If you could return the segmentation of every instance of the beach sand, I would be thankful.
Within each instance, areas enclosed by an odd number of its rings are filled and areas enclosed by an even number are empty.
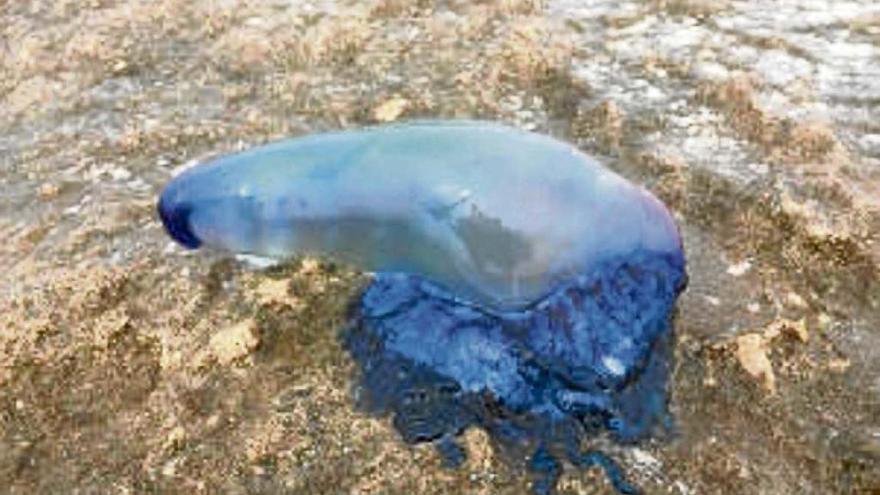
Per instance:
[[[573,0],[327,0],[0,1],[0,416],[0,493],[188,493],[511,494],[528,492],[528,478],[511,463],[495,457],[489,438],[478,430],[463,435],[470,457],[461,470],[446,470],[431,447],[403,445],[387,418],[372,418],[354,408],[352,363],[336,340],[346,307],[367,276],[328,260],[298,259],[264,272],[218,253],[183,251],[165,235],[154,211],[158,191],[175,171],[200,159],[286,136],[416,118],[473,118],[499,121],[566,139],[661,197],[678,216],[689,261],[690,284],[679,305],[671,408],[678,423],[674,435],[624,447],[596,438],[647,494],[880,494],[880,104],[880,7],[873,1],[752,1],[696,0],[585,2]],[[558,489],[561,494],[612,493],[601,472],[567,469]]]

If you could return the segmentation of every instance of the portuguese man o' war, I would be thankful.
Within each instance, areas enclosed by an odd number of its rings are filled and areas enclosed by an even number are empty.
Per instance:
[[[618,442],[634,442],[669,424],[667,386],[673,343],[672,317],[676,300],[686,283],[685,261],[679,232],[668,210],[652,194],[618,176],[572,146],[548,137],[491,123],[438,121],[413,123],[313,135],[281,141],[212,160],[185,171],[170,182],[160,197],[158,211],[168,233],[181,244],[273,257],[307,254],[331,256],[376,274],[352,307],[350,323],[341,338],[360,368],[359,402],[372,413],[393,415],[393,424],[407,443],[433,442],[449,465],[461,464],[466,455],[455,438],[470,426],[483,428],[506,459],[522,460],[533,473],[535,493],[552,493],[565,461],[578,466],[599,465],[620,493],[636,492],[612,458],[599,451],[583,451],[582,444],[604,432]]]

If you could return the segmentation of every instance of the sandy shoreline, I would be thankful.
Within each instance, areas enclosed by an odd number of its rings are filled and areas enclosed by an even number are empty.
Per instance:
[[[869,2],[786,2],[776,10],[746,1],[593,2],[506,0],[480,2],[379,0],[362,2],[94,1],[86,8],[78,2],[0,2],[0,234],[0,485],[15,493],[524,493],[529,480],[494,455],[485,433],[466,433],[470,458],[462,470],[446,471],[431,448],[403,446],[387,419],[369,418],[351,407],[351,363],[335,338],[347,303],[363,281],[363,276],[331,263],[304,259],[264,274],[213,254],[189,254],[170,244],[155,216],[155,195],[177,167],[202,157],[288,135],[428,116],[492,119],[566,139],[665,200],[679,217],[689,259],[690,285],[680,304],[673,409],[681,430],[675,438],[610,449],[646,493],[873,493],[880,489],[880,192],[880,10]],[[567,469],[559,493],[612,493],[599,472]]]

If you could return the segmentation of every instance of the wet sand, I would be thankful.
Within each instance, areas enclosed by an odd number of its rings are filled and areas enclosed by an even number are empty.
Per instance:
[[[828,494],[880,492],[880,86],[880,9],[873,2],[804,0],[779,2],[691,0],[603,2],[505,0],[424,2],[415,0],[142,2],[0,2],[0,334],[0,485],[10,493],[525,493],[529,480],[496,456],[485,434],[473,430],[465,435],[470,458],[462,470],[448,472],[430,447],[402,445],[388,419],[369,418],[352,407],[352,364],[335,339],[346,306],[365,276],[325,260],[296,260],[266,273],[218,254],[185,252],[168,241],[154,213],[155,195],[176,169],[204,157],[290,135],[415,118],[480,118],[500,121],[566,139],[666,200],[680,222],[689,259],[690,285],[679,304],[677,362],[671,395],[679,430],[673,437],[620,448],[598,439],[648,493]],[[558,490],[562,494],[611,493],[600,472],[568,469]]]

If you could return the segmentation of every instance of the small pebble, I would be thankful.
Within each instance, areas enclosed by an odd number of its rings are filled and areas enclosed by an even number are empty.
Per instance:
[[[46,182],[42,184],[39,188],[38,193],[40,199],[45,200],[51,199],[57,197],[60,191],[60,187],[58,185]]]
[[[731,265],[727,268],[727,274],[736,277],[742,276],[751,269],[751,263],[747,260],[742,261],[742,262]]]

